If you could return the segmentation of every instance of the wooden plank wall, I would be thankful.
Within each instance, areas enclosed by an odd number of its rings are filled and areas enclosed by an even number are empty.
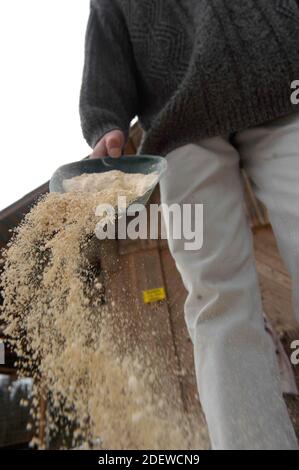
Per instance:
[[[99,242],[101,253],[100,258],[102,268],[106,274],[109,290],[107,294],[114,302],[117,310],[123,315],[128,315],[134,318],[134,321],[127,321],[128,327],[132,331],[129,335],[131,344],[136,344],[149,351],[158,351],[164,359],[165,368],[163,373],[170,375],[166,383],[171,384],[176,391],[176,396],[180,395],[184,410],[197,415],[199,423],[203,424],[203,418],[198,400],[197,389],[194,369],[193,348],[184,320],[184,304],[186,297],[186,292],[169,250],[166,240],[118,240]],[[146,305],[143,300],[143,291],[164,287],[167,299]],[[149,203],[157,203],[161,199],[157,188]],[[175,369],[179,372],[176,376],[172,376]]]
[[[30,193],[26,195],[18,201],[0,212],[0,249],[5,247],[9,240],[11,236],[11,230],[19,224],[23,218],[25,214],[29,211],[33,204],[37,201],[39,197],[48,192],[48,181]]]

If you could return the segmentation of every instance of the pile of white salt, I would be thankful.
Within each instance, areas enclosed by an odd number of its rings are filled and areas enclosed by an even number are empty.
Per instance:
[[[100,173],[85,173],[63,181],[63,187],[66,192],[99,192],[107,189],[115,194],[117,194],[120,190],[125,191],[137,198],[143,195],[158,182],[158,174],[154,172],[148,174],[134,173],[126,173],[116,170]]]

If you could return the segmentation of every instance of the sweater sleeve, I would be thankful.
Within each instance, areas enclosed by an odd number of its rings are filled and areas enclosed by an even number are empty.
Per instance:
[[[87,27],[85,43],[85,59],[80,98],[80,115],[83,134],[89,145],[94,148],[97,142],[110,130],[119,129],[123,131],[127,140],[128,136],[130,123],[137,113],[138,100],[137,95],[135,63],[127,25],[117,4],[116,0],[91,0],[90,7],[90,14]]]

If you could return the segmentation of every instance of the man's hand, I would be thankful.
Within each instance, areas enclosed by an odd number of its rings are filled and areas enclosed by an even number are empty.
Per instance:
[[[120,130],[112,130],[104,135],[100,141],[96,145],[90,157],[91,158],[98,158],[106,156],[109,156],[114,158],[118,158],[122,155],[122,151],[125,144],[125,138],[124,133]]]

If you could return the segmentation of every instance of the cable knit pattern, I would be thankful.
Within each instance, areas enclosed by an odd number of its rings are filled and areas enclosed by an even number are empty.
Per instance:
[[[139,153],[166,154],[178,146],[216,135],[224,135],[299,110],[298,106],[292,105],[290,83],[299,78],[299,9],[298,0],[91,0],[91,7],[86,36],[85,61],[80,100],[80,112],[83,134],[92,148],[107,131],[121,128],[127,136],[130,122],[137,114],[145,132]]]

